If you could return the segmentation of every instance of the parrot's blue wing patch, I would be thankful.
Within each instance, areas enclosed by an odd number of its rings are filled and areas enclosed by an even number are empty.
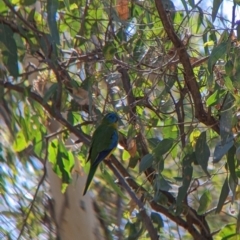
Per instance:
[[[93,166],[93,167],[97,165],[102,161],[111,153],[113,149],[108,149],[108,150],[100,152],[97,158],[94,162],[92,166]]]
[[[110,148],[111,150],[117,147],[118,141],[118,132],[115,130],[112,135],[111,138],[111,142],[109,146],[109,150]]]
[[[93,166],[97,165],[102,161],[117,147],[118,141],[118,132],[116,131],[114,131],[111,137],[111,141],[109,146],[108,149],[105,150],[100,152],[97,157],[93,164]]]

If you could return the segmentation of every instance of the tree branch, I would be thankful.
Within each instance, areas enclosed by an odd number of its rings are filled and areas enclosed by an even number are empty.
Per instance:
[[[155,211],[163,213],[166,217],[170,219],[180,226],[187,230],[191,234],[194,239],[195,240],[208,240],[202,236],[196,229],[193,225],[189,224],[181,218],[170,213],[169,210],[162,206],[158,204],[154,201],[151,201],[150,204],[151,206]]]
[[[110,161],[109,160],[107,164],[114,174],[118,179],[120,183],[128,193],[131,198],[136,204],[139,208],[139,212],[142,218],[142,220],[148,232],[150,237],[152,240],[156,240],[159,239],[156,229],[155,229],[151,220],[145,209],[143,202],[140,200],[132,190],[125,180],[125,178],[124,178]],[[107,162],[106,160],[105,162]]]
[[[204,109],[202,102],[201,96],[197,82],[195,77],[193,71],[187,51],[184,45],[175,32],[173,26],[169,21],[166,11],[163,6],[162,0],[155,0],[156,7],[158,12],[164,28],[168,36],[174,45],[176,49],[179,59],[183,66],[184,70],[184,78],[188,88],[192,96],[195,107],[195,117],[201,122],[210,127],[219,134],[220,132],[218,122],[212,116],[208,119],[208,115]]]

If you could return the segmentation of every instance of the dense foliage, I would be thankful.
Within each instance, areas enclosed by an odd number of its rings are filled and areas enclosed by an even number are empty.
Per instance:
[[[75,157],[85,173],[89,171],[89,165],[85,163],[91,134],[104,114],[109,111],[116,111],[121,118],[119,146],[109,161],[102,165],[91,188],[99,214],[104,223],[106,239],[156,239],[157,234],[163,239],[233,239],[240,233],[238,206],[239,195],[238,187],[240,152],[238,134],[238,118],[240,63],[240,32],[239,23],[235,17],[239,6],[239,1],[226,1],[214,0],[210,8],[199,2],[182,0],[177,6],[172,1],[148,0],[141,1],[53,0],[44,1],[26,0],[2,0],[0,4],[0,157],[1,164],[0,171],[0,238],[13,239],[56,238],[57,228],[51,210],[51,196],[45,163],[50,162],[53,170],[62,180],[62,193],[66,191],[70,183],[74,185],[73,174],[83,175],[75,170]],[[48,128],[53,120],[61,125],[53,131]],[[231,9],[231,17],[225,17],[222,6]],[[70,134],[74,134],[79,139],[69,144]]]

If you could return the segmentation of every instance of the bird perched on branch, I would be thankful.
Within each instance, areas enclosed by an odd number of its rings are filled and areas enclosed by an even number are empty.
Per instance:
[[[85,186],[85,188],[83,192],[83,195],[85,195],[91,182],[99,164],[101,162],[105,159],[109,157],[111,154],[116,148],[118,144],[119,137],[118,136],[118,125],[119,117],[116,113],[112,112],[111,112],[107,114],[106,114],[102,120],[101,124],[99,125],[93,134],[91,144],[89,151],[89,155],[87,161],[90,161],[91,167],[90,165],[90,169]]]

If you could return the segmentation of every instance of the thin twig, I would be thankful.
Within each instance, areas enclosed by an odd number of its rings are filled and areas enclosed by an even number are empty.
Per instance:
[[[46,147],[46,149],[44,161],[44,165],[43,165],[44,167],[43,172],[44,172],[42,177],[39,182],[36,190],[32,201],[30,207],[24,220],[23,219],[23,224],[21,230],[17,239],[18,240],[20,240],[25,228],[29,217],[31,212],[32,212],[34,206],[35,200],[36,202],[37,195],[41,186],[43,183],[46,176],[47,171],[46,170],[46,164],[48,157],[48,147]],[[48,139],[46,141],[48,146]]]

